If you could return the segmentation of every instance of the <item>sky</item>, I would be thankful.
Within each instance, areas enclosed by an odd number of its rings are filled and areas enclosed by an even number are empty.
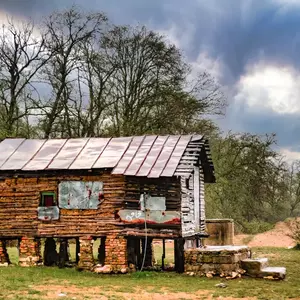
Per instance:
[[[0,0],[0,21],[4,19],[6,14],[11,14],[16,17],[33,18],[39,18],[54,11],[67,8],[74,4],[87,10],[96,10],[105,12],[112,22],[122,24],[143,24],[166,35],[169,41],[175,44],[182,49],[187,59],[197,71],[208,70],[222,85],[229,104],[224,117],[217,120],[224,131],[231,130],[235,132],[248,132],[256,134],[276,133],[280,151],[290,159],[300,159],[300,4],[300,0],[147,0]]]

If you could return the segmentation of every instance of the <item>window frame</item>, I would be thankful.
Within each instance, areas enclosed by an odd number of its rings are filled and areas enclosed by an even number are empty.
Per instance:
[[[58,206],[57,197],[56,192],[54,191],[41,191],[40,194],[40,198],[39,207],[46,207],[45,205],[45,201],[44,197],[47,196],[53,196],[53,203],[54,205],[52,206]]]

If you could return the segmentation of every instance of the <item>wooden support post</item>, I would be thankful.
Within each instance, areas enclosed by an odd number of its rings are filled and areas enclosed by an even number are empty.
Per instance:
[[[184,271],[184,242],[185,242],[183,238],[179,238],[174,242],[175,252],[175,268],[176,272],[181,273],[185,272]]]
[[[164,262],[165,256],[165,239],[162,240],[163,244],[163,248],[162,259],[162,270],[166,269],[165,268]]]
[[[69,260],[68,251],[68,240],[66,238],[63,238],[59,239],[60,244],[59,253],[59,259],[58,266],[61,268],[65,267],[66,262],[70,261]]]
[[[151,238],[147,238],[146,253],[144,267],[152,267],[153,265],[153,239]],[[144,257],[144,255],[146,239],[142,239],[142,257]]]
[[[79,259],[80,249],[80,243],[79,238],[76,238],[76,264],[78,264],[80,257]]]
[[[52,266],[57,264],[58,260],[58,254],[56,250],[56,244],[55,240],[51,237],[52,238],[46,238],[44,249],[44,265],[47,266]]]
[[[178,258],[177,249],[178,247],[177,242],[178,244],[177,239],[175,239],[174,242],[174,258],[175,270],[177,273],[178,265]]]
[[[135,241],[135,245],[136,261],[136,265],[138,269],[140,269],[142,264],[141,246],[141,239],[136,239]]]
[[[99,264],[104,265],[105,261],[105,237],[101,237],[100,240],[100,244],[98,250],[98,260]]]

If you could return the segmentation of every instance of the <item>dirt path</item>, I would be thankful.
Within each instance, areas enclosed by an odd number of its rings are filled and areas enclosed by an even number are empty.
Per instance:
[[[253,236],[249,235],[236,235],[234,243],[237,245],[246,244],[251,247],[285,247],[285,248],[289,247],[293,247],[295,244],[292,238],[288,236],[291,232],[287,224],[283,222],[278,222],[272,230]]]
[[[31,298],[34,299],[42,299],[46,300],[51,299],[64,299],[65,296],[68,299],[74,299],[79,300],[83,299],[100,300],[118,299],[143,300],[158,300],[165,299],[163,300],[187,299],[194,300],[198,299],[205,300],[219,299],[226,300],[256,300],[256,298],[243,298],[221,297],[213,298],[213,291],[209,290],[200,290],[196,292],[192,293],[182,292],[171,292],[164,287],[159,291],[155,292],[151,292],[145,289],[136,288],[134,293],[130,292],[106,290],[102,288],[98,287],[89,288],[79,287],[71,285],[49,285],[47,286],[35,286],[35,290],[42,293]],[[149,289],[149,285],[147,288]]]

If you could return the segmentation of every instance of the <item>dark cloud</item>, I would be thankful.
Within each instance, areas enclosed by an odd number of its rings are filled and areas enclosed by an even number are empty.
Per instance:
[[[300,33],[298,29],[300,25],[300,9],[283,9],[282,5],[270,0],[264,1],[249,1],[231,0],[223,1],[213,0],[207,1],[203,0],[184,2],[180,0],[129,0],[125,1],[113,0],[108,1],[102,0],[54,0],[50,1],[40,0],[11,0],[9,1],[0,1],[0,9],[9,13],[30,16],[37,16],[49,13],[54,10],[67,8],[74,4],[89,9],[105,11],[114,22],[123,23],[148,23],[157,28],[164,28],[173,24],[183,36],[190,36],[191,44],[182,46],[190,59],[195,59],[202,49],[208,50],[212,57],[221,58],[231,74],[224,74],[223,83],[233,83],[228,81],[235,81],[244,71],[247,64],[260,59],[279,63],[298,64],[298,49],[300,45]]]
[[[223,66],[220,78],[222,84],[226,85],[229,92],[229,100],[231,104],[228,109],[226,119],[219,121],[224,128],[262,133],[267,132],[276,132],[280,143],[284,146],[293,146],[295,139],[300,129],[300,119],[298,115],[286,115],[273,113],[259,108],[251,111],[247,105],[238,105],[230,101],[230,97],[234,98],[236,92],[234,88],[241,76],[245,75],[248,65],[264,60],[264,64],[292,66],[296,69],[300,67],[300,60],[298,56],[300,44],[300,6],[291,6],[280,4],[279,0],[267,0],[263,1],[251,0],[208,0],[195,0],[191,1],[173,0],[128,0],[124,1],[118,0],[46,0],[1,0],[0,5],[0,10],[16,15],[30,17],[39,17],[55,10],[69,7],[73,4],[80,6],[87,10],[98,10],[106,12],[113,22],[130,24],[139,22],[160,30],[175,29],[180,44],[190,61],[194,61],[202,51],[206,51],[211,58],[220,60]]]

